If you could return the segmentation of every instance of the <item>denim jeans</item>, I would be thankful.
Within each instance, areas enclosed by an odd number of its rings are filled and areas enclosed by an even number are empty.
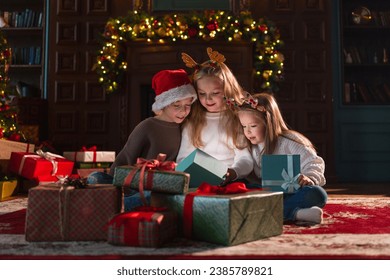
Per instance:
[[[309,208],[315,206],[322,208],[325,206],[327,199],[327,193],[322,187],[318,186],[302,186],[296,193],[290,194],[284,193],[283,207],[283,211],[284,221],[295,221],[296,212],[300,209]]]
[[[113,182],[113,178],[114,177],[109,174],[102,172],[97,172],[95,171],[90,174],[87,179],[87,184],[112,184]],[[137,190],[130,190],[128,195],[124,198],[125,205],[125,209],[126,211],[130,211],[134,207],[142,205],[142,202],[140,198]],[[145,193],[145,197],[150,200],[150,193]],[[134,198],[129,199],[129,202],[127,202],[128,197],[132,197],[130,196],[134,196]],[[130,208],[129,204],[134,204]],[[137,201],[138,202],[133,202],[133,201]]]
[[[113,176],[110,175],[110,174],[102,172],[94,171],[87,177],[87,184],[112,184],[113,182]]]

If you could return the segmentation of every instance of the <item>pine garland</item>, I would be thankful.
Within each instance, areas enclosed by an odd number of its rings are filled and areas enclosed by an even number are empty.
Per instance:
[[[237,16],[225,11],[215,11],[195,12],[184,14],[168,14],[153,16],[143,11],[131,11],[127,16],[108,20],[102,38],[102,46],[99,52],[95,66],[95,70],[99,76],[99,80],[108,94],[118,91],[127,66],[123,49],[123,43],[127,41],[136,41],[159,42],[163,44],[167,42],[174,42],[180,40],[189,40],[195,38],[206,40],[225,40],[229,42],[243,40],[254,42],[253,68],[255,76],[260,85],[261,90],[273,92],[278,91],[278,84],[283,78],[283,64],[284,58],[280,50],[283,44],[280,38],[279,30],[271,21],[261,18],[256,22],[248,11],[242,12]]]

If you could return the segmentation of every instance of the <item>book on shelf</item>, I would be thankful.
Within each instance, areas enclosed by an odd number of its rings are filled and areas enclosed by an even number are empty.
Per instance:
[[[4,11],[0,13],[0,16],[3,16],[4,21],[11,27],[27,28],[38,27],[42,27],[42,22],[43,12],[41,11],[37,11],[27,8],[23,11]]]
[[[351,87],[350,83],[346,82],[344,84],[344,103],[347,104],[351,103]]]
[[[388,98],[384,89],[383,84],[382,84],[375,86],[373,89],[373,93],[377,100],[381,103],[385,103],[390,101],[390,98]]]
[[[363,102],[366,103],[371,103],[373,102],[373,98],[370,93],[370,92],[365,84],[359,83],[358,85],[357,83],[358,91],[359,92]]]
[[[390,102],[390,86],[386,83],[384,83],[383,86],[385,92],[387,96],[387,97],[389,100]]]
[[[357,48],[358,47],[352,46],[350,47],[350,51],[352,58],[353,63],[357,64],[361,64],[362,62],[362,60],[359,52]]]

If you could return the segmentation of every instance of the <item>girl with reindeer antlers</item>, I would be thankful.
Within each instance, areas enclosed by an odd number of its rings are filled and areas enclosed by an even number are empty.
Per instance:
[[[226,164],[228,168],[224,180],[220,185],[224,185],[234,180],[245,178],[253,169],[253,161],[246,144],[244,135],[241,133],[239,120],[232,110],[229,109],[225,101],[226,98],[239,98],[243,96],[243,90],[230,70],[224,63],[226,58],[221,54],[207,47],[207,52],[210,59],[200,64],[196,63],[187,53],[182,53],[182,58],[187,67],[195,69],[192,77],[194,86],[197,92],[198,100],[193,103],[190,115],[184,125],[182,132],[182,140],[177,159],[178,163],[186,157],[197,148],[203,151]]]

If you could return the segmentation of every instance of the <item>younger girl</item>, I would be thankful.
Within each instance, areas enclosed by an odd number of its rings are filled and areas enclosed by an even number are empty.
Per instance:
[[[301,159],[301,176],[297,179],[301,187],[296,193],[290,194],[284,194],[284,221],[290,221],[316,223],[322,223],[322,210],[327,200],[327,195],[325,191],[321,186],[325,185],[326,181],[324,176],[325,164],[322,158],[317,155],[315,149],[309,139],[297,132],[289,129],[285,123],[275,99],[272,95],[265,93],[261,93],[242,99],[242,105],[236,106],[238,115],[245,135],[248,140],[251,144],[251,151],[254,162],[254,173],[258,179],[261,175],[261,156],[264,154],[299,154]]]
[[[229,111],[224,98],[239,98],[242,94],[242,89],[230,70],[224,63],[225,59],[224,56],[209,48],[207,50],[210,60],[198,65],[188,54],[183,54],[183,60],[189,68],[196,68],[193,77],[193,82],[198,95],[198,99],[193,105],[190,114],[182,132],[182,139],[180,148],[177,159],[178,163],[193,151],[198,148],[210,155],[226,164],[228,167],[223,184],[245,177],[253,170],[253,160],[246,146],[244,135],[236,132],[240,130],[240,124],[238,119],[230,109]]]

